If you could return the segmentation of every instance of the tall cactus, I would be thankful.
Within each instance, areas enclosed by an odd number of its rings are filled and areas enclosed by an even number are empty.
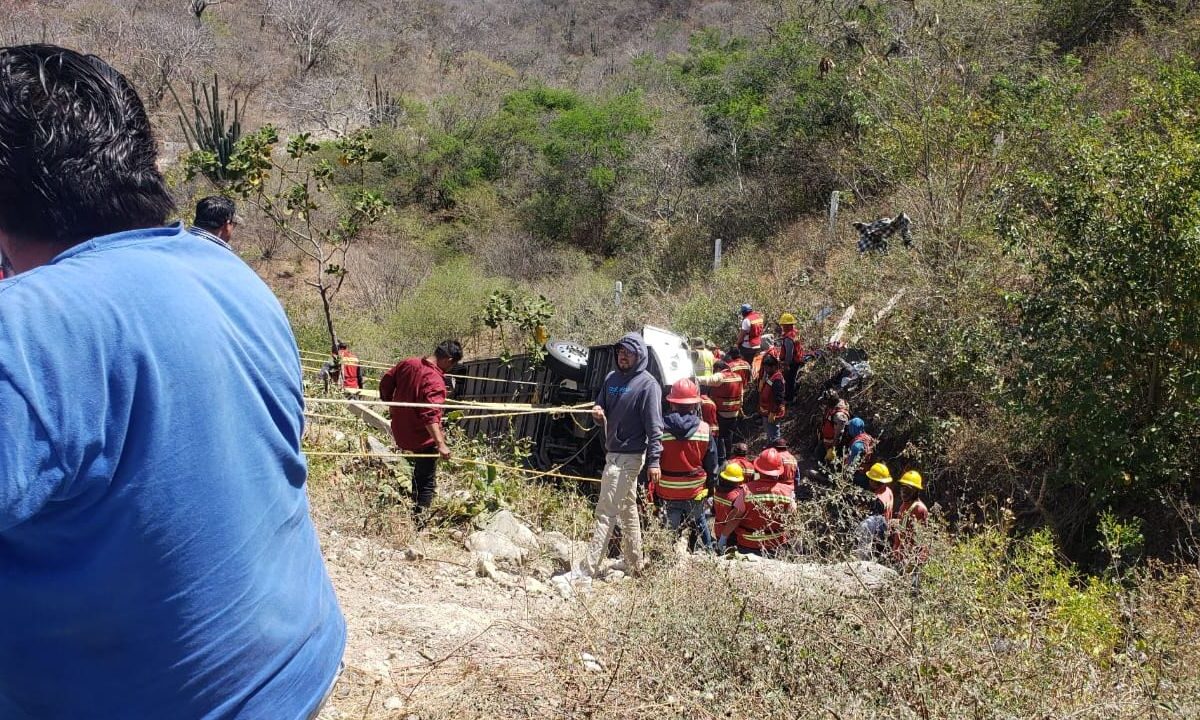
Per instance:
[[[172,93],[180,110],[179,121],[189,148],[192,152],[201,151],[212,155],[204,170],[206,176],[215,183],[220,184],[227,180],[226,167],[242,134],[241,124],[243,108],[235,97],[231,119],[221,104],[218,79],[215,75],[211,91],[203,82],[198,89],[195,81],[191,85],[191,98],[190,109],[185,109],[172,87]]]
[[[377,73],[373,79],[373,91],[370,101],[370,107],[369,111],[370,123],[372,127],[397,127],[403,112],[403,106],[401,101],[391,95],[391,93],[381,88]]]

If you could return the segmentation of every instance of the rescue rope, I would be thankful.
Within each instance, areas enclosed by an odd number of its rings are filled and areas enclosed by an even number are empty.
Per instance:
[[[514,471],[526,474],[531,478],[544,477],[552,477],[583,482],[600,483],[600,479],[554,472],[554,470],[542,471],[499,463],[467,459],[452,459],[448,462],[467,464],[479,467],[491,467],[504,470]],[[402,453],[331,452],[325,451],[310,452],[304,451],[305,455],[311,457],[354,457],[384,459],[401,459],[440,458],[439,454]]]
[[[358,421],[358,418],[353,417],[330,415],[316,413],[305,411],[304,414],[306,417],[310,417],[346,421]]]
[[[464,411],[476,409],[498,412],[510,412],[514,414],[582,414],[591,412],[590,403],[583,403],[571,406],[545,407],[535,407],[526,404],[484,403],[465,401],[448,402],[443,404],[439,403],[389,402],[388,401],[307,397],[303,397],[306,402],[349,405],[447,409]]]
[[[458,379],[488,381],[535,386],[543,384],[535,381],[527,381],[503,378],[496,378],[461,374],[447,373],[444,376]],[[310,351],[300,350],[303,368],[311,372],[318,372],[323,368],[310,364],[319,358],[325,361],[330,359],[330,355],[319,355]],[[366,368],[384,370],[389,370],[395,365],[385,365],[367,361],[357,360],[354,364]]]

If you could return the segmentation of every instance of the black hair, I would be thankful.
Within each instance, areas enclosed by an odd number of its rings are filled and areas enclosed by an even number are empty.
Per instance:
[[[459,342],[455,340],[446,340],[439,344],[435,350],[435,356],[442,359],[450,358],[457,362],[461,361],[463,354],[461,346]]]
[[[749,448],[747,443],[741,442],[732,444],[730,455],[734,457],[743,456],[747,456],[749,453]]]
[[[145,109],[135,90],[121,74],[98,58],[48,44],[0,47],[0,229],[25,242],[77,243],[104,234],[163,225],[175,205],[155,164],[157,150]]]
[[[348,345],[344,342],[339,340],[336,344],[336,348],[339,350],[343,350],[348,349]]]
[[[713,365],[714,370],[725,370],[729,367],[728,363],[723,360],[716,360]]]
[[[194,226],[210,231],[216,231],[226,224],[235,220],[236,212],[236,206],[232,200],[223,196],[210,196],[202,199],[196,204]]]
[[[779,364],[779,359],[775,356],[771,354],[764,354],[762,361],[762,365],[775,365]]]

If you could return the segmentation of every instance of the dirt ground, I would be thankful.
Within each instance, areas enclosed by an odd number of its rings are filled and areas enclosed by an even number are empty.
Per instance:
[[[529,577],[509,585],[476,576],[469,552],[453,537],[443,534],[414,538],[411,543],[347,534],[333,529],[333,516],[318,506],[314,511],[327,564],[349,629],[343,673],[320,717],[324,720],[347,718],[399,718],[474,717],[493,713],[504,698],[494,694],[534,692],[541,673],[542,641],[534,625],[561,609],[565,603],[551,588]]]

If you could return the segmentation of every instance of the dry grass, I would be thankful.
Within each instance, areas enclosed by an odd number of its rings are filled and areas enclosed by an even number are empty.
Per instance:
[[[458,587],[456,578],[471,575],[448,514],[446,526],[420,539],[443,562],[422,564],[405,576],[431,585],[431,599],[492,613],[479,631],[409,664],[394,664],[389,682],[351,666],[338,689],[339,717],[503,718],[764,718],[768,717],[895,718],[1189,718],[1200,714],[1200,604],[1200,573],[1195,567],[1145,566],[1124,577],[1086,577],[1060,562],[1047,535],[1013,539],[1002,526],[982,529],[970,537],[952,537],[938,525],[930,533],[931,559],[918,578],[910,574],[879,591],[842,594],[781,587],[728,571],[727,565],[711,561],[677,562],[667,533],[652,527],[646,538],[653,570],[643,579],[601,586],[576,601],[534,600],[487,584]],[[313,496],[320,524],[367,537],[395,548],[417,541],[400,503],[378,510],[373,492],[381,469],[374,466],[314,461]],[[502,477],[504,497],[535,526],[584,539],[592,526],[586,499],[547,485]],[[837,523],[822,524],[815,506],[802,509],[796,526],[813,548],[795,559],[812,562],[845,554],[848,538],[818,535],[842,532]],[[387,621],[386,601],[355,607],[369,627],[390,627],[371,642],[394,645],[410,631]],[[443,514],[478,487],[471,472],[443,473]],[[401,560],[382,554],[371,570],[335,567],[335,577],[384,574]],[[595,657],[603,669],[585,671],[582,653]],[[371,581],[373,597],[382,598],[386,589]],[[403,700],[402,706],[384,707],[390,696]]]

